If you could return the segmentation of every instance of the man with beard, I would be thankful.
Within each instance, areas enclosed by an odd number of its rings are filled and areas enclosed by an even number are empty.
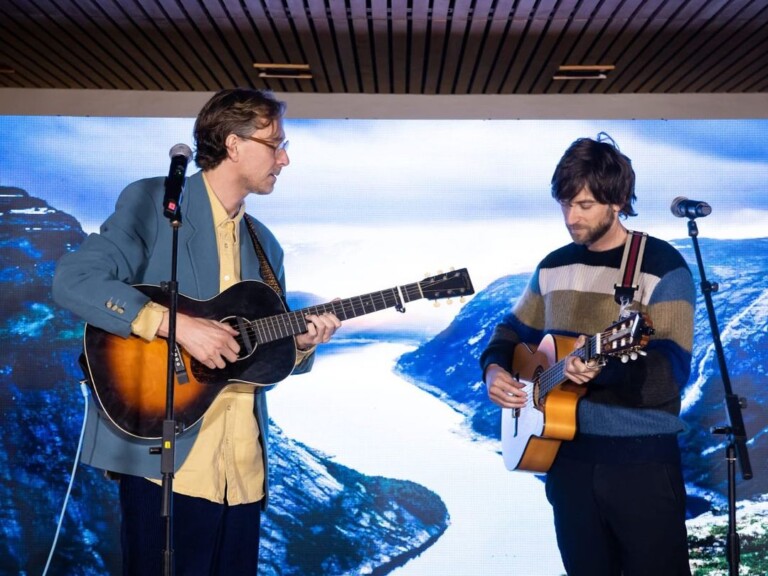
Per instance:
[[[575,348],[583,347],[587,336],[601,333],[629,310],[648,316],[655,330],[644,352],[636,361],[625,363],[616,358],[589,359],[583,354],[569,354],[564,361],[564,378],[587,389],[577,408],[577,430],[574,440],[562,442],[546,475],[546,494],[553,508],[558,545],[569,576],[673,576],[690,574],[685,519],[685,495],[677,436],[685,427],[679,416],[681,405],[680,393],[690,374],[695,293],[691,272],[680,254],[667,242],[647,236],[638,279],[630,298],[620,298],[615,287],[623,285],[620,273],[625,249],[634,235],[621,222],[633,215],[635,175],[630,161],[604,133],[596,139],[579,138],[567,150],[556,167],[551,184],[552,197],[558,201],[573,242],[547,255],[538,265],[522,297],[496,329],[480,359],[489,398],[504,409],[523,409],[533,401],[513,375],[519,368],[512,365],[515,347],[524,343],[535,346],[547,335],[576,338]]]

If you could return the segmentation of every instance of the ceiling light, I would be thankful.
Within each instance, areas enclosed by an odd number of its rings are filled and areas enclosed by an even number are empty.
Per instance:
[[[269,63],[257,63],[253,63],[253,67],[260,71],[258,75],[261,78],[301,79],[312,79],[313,77],[308,64],[293,64],[285,63],[281,64]]]
[[[615,69],[615,65],[561,65],[558,69],[558,73],[553,76],[553,80],[603,80],[607,78],[607,73]]]

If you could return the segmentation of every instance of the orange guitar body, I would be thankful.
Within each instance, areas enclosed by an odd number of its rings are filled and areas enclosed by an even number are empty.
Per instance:
[[[566,382],[554,388],[543,398],[539,397],[538,379],[541,374],[573,351],[575,338],[547,335],[537,347],[522,345],[516,346],[513,358],[513,373],[519,379],[531,382],[532,399],[535,405],[529,409],[541,411],[543,418],[543,426],[539,435],[532,435],[527,439],[527,443],[516,469],[542,473],[547,471],[552,465],[562,440],[573,440],[577,430],[577,412],[578,402],[586,392],[586,387]]]
[[[544,473],[550,469],[562,441],[572,440],[576,434],[578,403],[587,391],[586,386],[571,383],[565,375],[566,356],[574,355],[585,361],[602,361],[611,357],[627,362],[643,354],[653,330],[650,320],[643,314],[633,313],[615,323],[602,332],[586,339],[583,346],[575,348],[576,338],[547,335],[536,348],[523,343],[515,347],[512,360],[512,374],[522,385],[528,396],[528,404],[520,409],[502,408],[501,439],[503,460],[507,469]]]

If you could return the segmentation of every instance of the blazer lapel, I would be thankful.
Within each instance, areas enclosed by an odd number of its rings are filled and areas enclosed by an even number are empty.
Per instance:
[[[186,197],[182,203],[182,228],[184,241],[179,241],[179,251],[184,250],[190,266],[184,268],[190,272],[182,278],[180,273],[179,279],[180,285],[183,281],[188,288],[192,286],[196,287],[197,295],[187,294],[200,299],[209,299],[219,293],[219,263],[212,211],[201,172],[197,173],[188,178],[184,194]]]

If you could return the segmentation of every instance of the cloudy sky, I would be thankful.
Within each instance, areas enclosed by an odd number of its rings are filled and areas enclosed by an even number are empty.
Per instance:
[[[569,241],[558,209],[548,192],[553,168],[568,145],[578,137],[609,133],[632,162],[637,174],[638,216],[626,225],[668,239],[687,238],[686,220],[672,217],[668,207],[677,195],[705,201],[713,206],[713,215],[699,221],[700,237],[733,238],[765,236],[768,219],[768,121],[627,120],[623,121],[449,120],[287,120],[291,165],[284,170],[272,196],[249,199],[249,211],[273,228],[288,253],[289,288],[314,291],[329,298],[350,296],[409,282],[450,267],[468,267],[478,289],[503,274],[530,270],[547,251]],[[192,145],[192,119],[44,117],[5,117],[0,118],[0,185],[18,186],[77,217],[90,232],[111,212],[117,195],[126,184],[141,177],[167,174],[170,148],[179,141]]]

